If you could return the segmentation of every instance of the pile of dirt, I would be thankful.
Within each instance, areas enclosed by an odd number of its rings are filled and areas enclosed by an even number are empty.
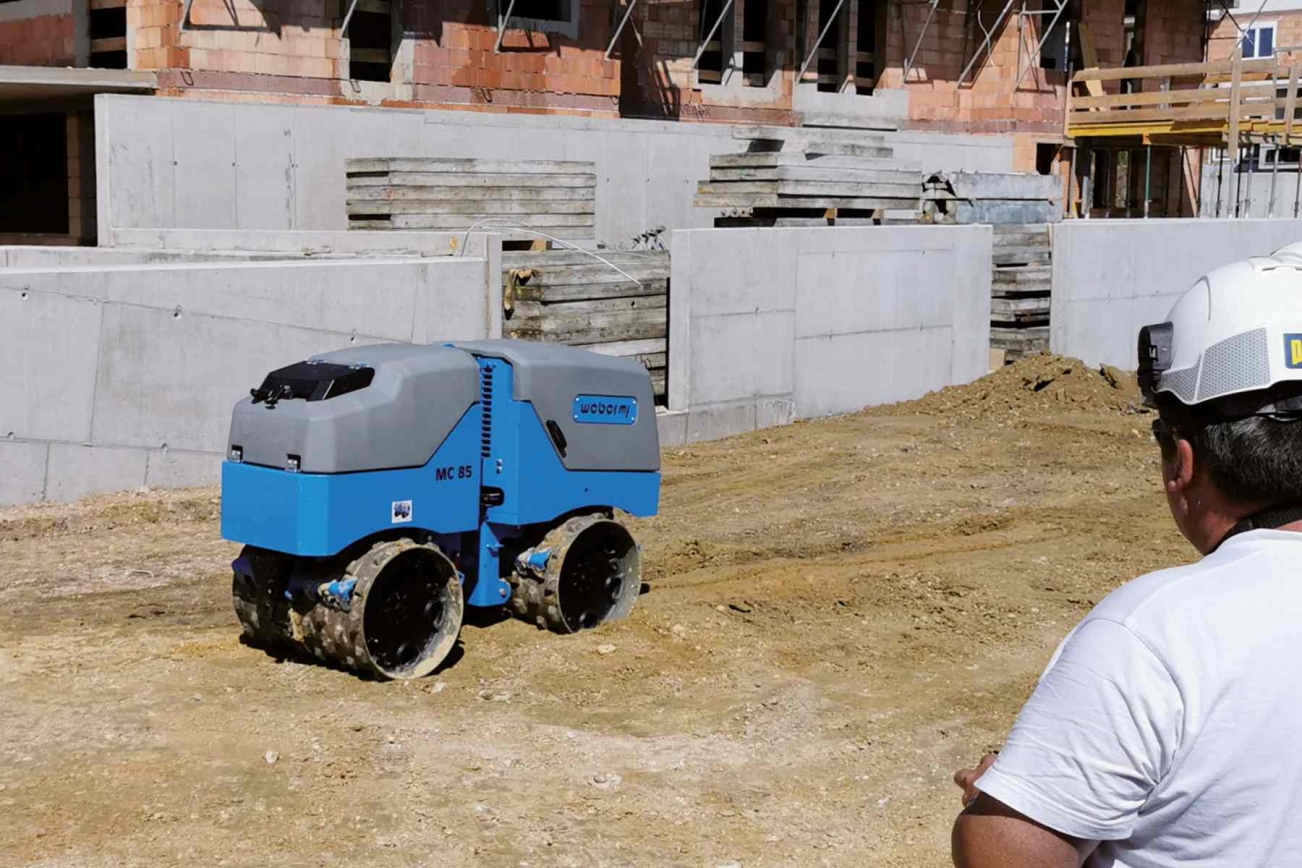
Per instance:
[[[969,384],[944,388],[915,401],[898,404],[884,409],[891,415],[940,415],[971,418],[1039,411],[1080,410],[1094,412],[1126,414],[1140,412],[1142,398],[1134,375],[1110,366],[1091,367],[1077,359],[1044,353],[1025,357]]]

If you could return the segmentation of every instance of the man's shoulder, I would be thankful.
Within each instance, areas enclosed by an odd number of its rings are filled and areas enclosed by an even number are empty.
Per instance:
[[[1192,563],[1151,572],[1134,579],[1113,591],[1098,604],[1086,620],[1098,618],[1114,621],[1142,634],[1146,626],[1182,618],[1184,613],[1194,610],[1206,612],[1220,599],[1242,592],[1244,576],[1251,576],[1258,580],[1268,578],[1262,572],[1271,572],[1268,564],[1257,559],[1264,553],[1259,547],[1236,546],[1224,549]]]

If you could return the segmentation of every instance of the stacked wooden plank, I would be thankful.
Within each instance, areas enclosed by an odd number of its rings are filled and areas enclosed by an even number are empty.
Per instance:
[[[667,362],[669,251],[594,251],[604,262],[578,250],[560,250],[503,252],[504,336],[577,345],[601,354],[636,357],[650,371],[657,398],[665,394]]]
[[[888,215],[916,215],[919,209],[922,178],[920,171],[900,164],[881,134],[857,130],[764,127],[735,129],[733,137],[749,141],[746,153],[711,156],[709,180],[699,183],[695,206],[723,211],[715,222],[716,227],[737,226],[863,225],[882,222]]]
[[[508,237],[529,238],[540,232],[567,240],[591,240],[594,236],[596,171],[593,162],[509,161],[435,158],[347,159],[347,207],[350,229],[385,229],[464,230],[490,219]]]
[[[1055,222],[1061,219],[1062,180],[1056,175],[1001,173],[952,172],[932,174],[926,179],[922,196],[924,214],[928,222],[960,224],[1026,224]]]
[[[1029,225],[1000,225],[994,227],[991,320],[991,348],[1004,350],[1008,359],[1048,349],[1051,296],[1051,228],[1046,224]]]

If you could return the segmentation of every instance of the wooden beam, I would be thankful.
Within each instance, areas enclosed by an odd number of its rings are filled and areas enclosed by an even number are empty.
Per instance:
[[[1072,110],[1082,110],[1096,108],[1116,108],[1128,106],[1140,106],[1229,101],[1231,94],[1229,89],[1211,88],[1107,95],[1096,97],[1076,97],[1072,102]],[[1263,85],[1250,85],[1240,88],[1241,96],[1247,99],[1276,99],[1277,87],[1273,84]]]
[[[1237,165],[1237,150],[1239,139],[1241,84],[1240,79],[1243,67],[1242,48],[1240,44],[1234,49],[1231,60],[1231,70],[1233,78],[1231,89],[1231,96],[1229,112],[1229,125],[1227,139],[1229,147],[1236,149],[1235,161]]]
[[[90,10],[97,10],[121,8],[126,7],[126,0],[90,0]]]
[[[1233,72],[1233,62],[1228,60],[1206,63],[1190,63],[1099,69],[1085,69],[1073,75],[1073,81],[1085,82],[1090,80],[1111,81],[1173,77],[1200,77],[1215,73]],[[1279,62],[1273,58],[1245,60],[1239,57],[1240,77],[1247,73],[1269,73],[1279,70]]]
[[[92,39],[90,43],[90,50],[92,54],[111,52],[118,52],[126,50],[126,36],[119,37]]]

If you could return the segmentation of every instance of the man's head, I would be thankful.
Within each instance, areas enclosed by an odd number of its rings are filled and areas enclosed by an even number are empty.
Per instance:
[[[1236,522],[1263,509],[1302,502],[1302,338],[1302,258],[1283,256],[1236,263],[1209,273],[1175,304],[1166,323],[1145,328],[1140,335],[1140,383],[1148,403],[1160,412],[1153,431],[1162,451],[1164,490],[1178,527],[1201,552],[1213,551]]]

